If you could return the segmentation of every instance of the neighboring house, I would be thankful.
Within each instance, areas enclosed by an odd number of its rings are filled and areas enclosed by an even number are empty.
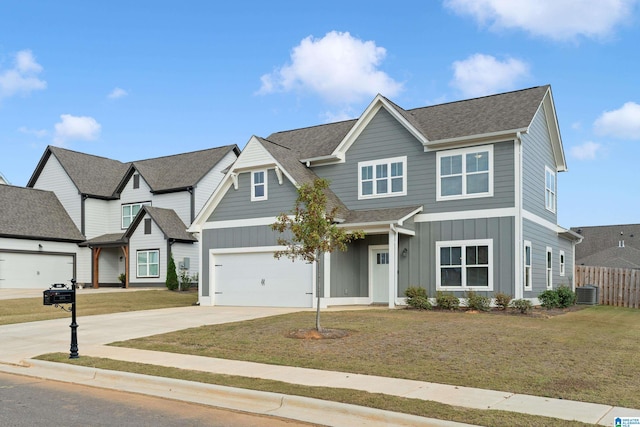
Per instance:
[[[6,185],[11,184],[8,181],[0,171],[0,185]]]
[[[266,305],[312,307],[318,279],[323,305],[381,303],[390,307],[405,303],[404,292],[408,286],[425,286],[430,297],[443,290],[464,298],[466,290],[489,296],[501,291],[517,298],[536,299],[539,292],[572,282],[574,246],[581,236],[557,225],[557,174],[567,169],[550,86],[543,86],[496,95],[410,110],[405,110],[378,94],[358,119],[275,133],[266,138],[253,136],[188,231],[200,233],[201,250],[200,275],[200,303],[204,305]],[[348,230],[363,230],[367,236],[350,244],[348,251],[324,255],[317,272],[313,264],[274,259],[278,235],[269,228],[279,213],[292,211],[299,186],[318,177],[330,179],[329,206],[338,208],[338,225]]]
[[[126,278],[125,286],[153,286],[164,285],[169,254],[173,254],[174,260],[180,271],[192,275],[198,272],[198,241],[186,230],[224,176],[224,172],[236,159],[240,151],[236,145],[127,163],[51,146],[46,149],[26,187],[51,191],[56,195],[77,227],[86,238],[77,250],[77,282],[90,283],[94,286],[119,284],[118,276],[125,272]]]
[[[39,288],[46,289],[55,283],[70,284],[70,280],[76,276],[78,244],[85,239],[73,222],[53,192],[25,188],[8,185],[0,185],[0,204],[2,208],[0,216],[0,288]]]
[[[584,237],[582,243],[576,247],[576,265],[632,269],[640,269],[640,224],[628,224],[624,225],[572,227],[572,230]]]

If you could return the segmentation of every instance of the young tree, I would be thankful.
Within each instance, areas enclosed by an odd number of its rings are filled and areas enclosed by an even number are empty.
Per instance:
[[[325,191],[329,186],[329,182],[325,179],[315,179],[312,184],[304,184],[298,188],[298,196],[291,216],[282,212],[277,218],[277,222],[271,225],[272,229],[281,233],[290,230],[291,238],[278,238],[278,245],[288,246],[286,250],[276,252],[274,256],[279,259],[285,257],[294,261],[298,259],[316,263],[316,271],[319,271],[319,261],[324,253],[330,253],[338,249],[342,251],[347,251],[347,244],[353,240],[363,238],[365,234],[361,231],[354,231],[349,233],[337,227],[334,221],[337,207],[328,212],[326,211],[327,199]],[[316,285],[317,304],[316,317],[316,329],[321,332],[320,317],[320,285],[318,279]]]

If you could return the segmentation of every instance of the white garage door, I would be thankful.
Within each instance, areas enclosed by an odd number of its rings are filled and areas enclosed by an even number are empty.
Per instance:
[[[215,292],[215,305],[238,306],[308,307],[312,306],[312,293],[313,271],[312,265],[300,260],[293,262],[284,258],[279,260],[275,259],[272,252],[252,252],[250,253],[229,253],[213,255],[214,270],[212,287]]]
[[[35,288],[48,289],[53,283],[62,283],[69,284],[74,272],[72,255],[14,253],[0,252],[0,288]]]

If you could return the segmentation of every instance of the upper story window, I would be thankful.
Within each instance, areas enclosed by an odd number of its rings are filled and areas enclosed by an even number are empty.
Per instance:
[[[150,205],[150,202],[144,202],[140,203],[135,203],[122,205],[122,209],[121,224],[122,229],[126,229],[129,227],[133,220],[140,210],[142,206],[146,205]]]
[[[487,197],[493,195],[493,146],[483,146],[437,152],[437,200],[444,200],[475,197]]]
[[[406,182],[407,178],[406,163],[406,156],[393,158],[362,162],[358,162],[358,185],[359,189],[358,198],[360,199],[406,195]]]
[[[492,269],[492,251],[493,241],[489,239],[481,240],[455,241],[436,242],[436,285],[437,289],[460,290],[472,289],[479,290],[493,290]]]
[[[556,176],[554,172],[549,168],[545,166],[545,205],[546,209],[550,211],[555,213],[556,209]]]
[[[267,200],[267,172],[265,169],[260,171],[255,171],[251,172],[251,201]]]

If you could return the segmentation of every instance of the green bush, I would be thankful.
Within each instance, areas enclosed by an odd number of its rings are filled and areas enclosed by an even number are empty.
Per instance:
[[[438,291],[436,295],[436,302],[438,307],[442,309],[451,310],[457,310],[460,304],[460,300],[455,295]]]
[[[542,307],[549,309],[559,307],[560,302],[558,294],[555,290],[546,290],[538,295],[538,298]]]
[[[178,278],[177,276],[175,262],[171,253],[168,262],[166,280],[166,287],[170,290],[178,290]]]
[[[533,305],[532,304],[529,300],[525,299],[517,299],[510,302],[510,306],[514,309],[519,310],[521,314],[526,314],[533,309]]]
[[[501,309],[504,310],[508,307],[512,299],[512,297],[511,296],[501,292],[499,292],[494,295],[495,301],[495,305]]]
[[[467,299],[467,307],[472,310],[485,311],[490,311],[490,306],[491,300],[489,297],[477,294],[476,292],[471,291],[467,291],[466,295]]]
[[[192,282],[192,278],[186,270],[184,270],[180,273],[179,278],[179,290],[184,291],[186,291],[190,289]]]
[[[410,307],[422,310],[428,310],[432,309],[432,305],[428,298],[427,294],[426,289],[421,287],[411,286],[405,290],[406,302]]]
[[[564,285],[557,288],[556,292],[558,295],[559,303],[559,307],[564,308],[575,305],[576,301],[576,294],[567,286]]]

